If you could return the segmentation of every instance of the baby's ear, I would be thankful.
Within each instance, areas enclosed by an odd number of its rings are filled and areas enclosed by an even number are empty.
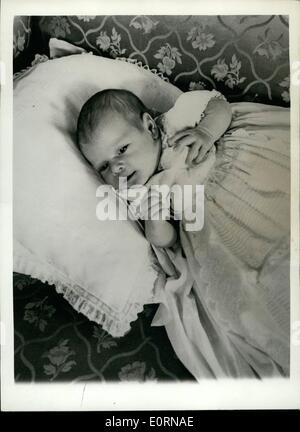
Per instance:
[[[143,113],[142,121],[145,128],[148,131],[152,134],[153,139],[157,139],[159,135],[158,128],[155,121],[154,120],[151,115],[147,112]]]

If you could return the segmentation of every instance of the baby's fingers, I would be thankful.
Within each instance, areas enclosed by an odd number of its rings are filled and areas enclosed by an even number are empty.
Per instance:
[[[178,144],[184,137],[188,137],[189,136],[191,131],[190,129],[188,129],[178,132],[170,138],[168,140],[170,146],[174,146]]]
[[[189,146],[195,143],[195,137],[191,135],[187,135],[178,140],[174,146],[174,149],[178,149],[184,147]]]
[[[212,145],[210,144],[204,144],[200,150],[198,155],[195,160],[195,163],[197,163],[201,162],[210,149],[211,149]]]
[[[187,156],[186,161],[187,165],[191,166],[193,163],[193,161],[197,156],[199,152],[200,146],[201,148],[202,143],[196,142],[191,146],[191,147]]]

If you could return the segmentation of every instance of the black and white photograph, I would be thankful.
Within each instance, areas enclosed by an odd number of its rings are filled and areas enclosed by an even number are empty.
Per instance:
[[[190,8],[163,8],[160,14],[148,7],[128,7],[128,11],[106,13],[107,7],[94,6],[95,15],[74,15],[81,7],[63,14],[36,5],[36,12],[23,6],[10,13],[10,34],[0,36],[10,41],[11,69],[7,69],[1,85],[3,90],[10,86],[9,110],[2,117],[11,146],[11,211],[11,244],[4,252],[12,257],[4,259],[6,274],[2,288],[5,292],[5,317],[9,316],[10,326],[4,323],[5,349],[10,352],[11,384],[16,390],[33,385],[70,390],[71,386],[96,386],[101,389],[112,383],[117,394],[126,386],[138,384],[141,393],[149,386],[157,393],[166,385],[172,393],[190,385],[195,393],[205,385],[214,385],[215,391],[228,383],[244,383],[244,394],[247,386],[280,383],[294,390],[293,381],[299,379],[300,320],[299,315],[299,140],[299,56],[291,36],[299,4],[295,1],[276,2],[278,14],[266,0],[255,14],[241,8],[235,9],[205,8],[202,1]],[[11,129],[4,123],[9,111]],[[2,375],[8,362],[4,353]],[[280,405],[283,395],[276,394]]]

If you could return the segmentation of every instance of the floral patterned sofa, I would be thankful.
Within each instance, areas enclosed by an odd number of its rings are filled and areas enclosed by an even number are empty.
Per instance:
[[[126,58],[155,70],[184,91],[215,88],[220,91],[231,101],[251,101],[284,106],[289,106],[289,41],[288,22],[286,16],[251,16],[55,16],[39,17],[15,16],[13,47],[14,71],[18,76],[25,69],[39,62],[47,61],[49,57],[48,43],[51,36],[82,47],[96,55],[115,58],[120,57]],[[24,275],[14,273],[15,370],[15,381],[55,381],[162,380],[189,380],[193,379],[176,357],[163,328],[149,326],[157,306],[146,306],[139,318],[132,326],[132,330],[124,338],[114,339],[100,328],[77,313],[48,285]]]
[[[289,34],[287,17],[258,15],[240,16],[70,16],[16,17],[14,36],[14,65],[16,71],[28,66],[33,62],[45,60],[48,53],[48,42],[50,37],[62,39],[84,48],[98,55],[115,58],[120,57],[130,58],[162,73],[173,83],[183,90],[215,88],[224,93],[230,101],[252,101],[285,106],[289,103]]]

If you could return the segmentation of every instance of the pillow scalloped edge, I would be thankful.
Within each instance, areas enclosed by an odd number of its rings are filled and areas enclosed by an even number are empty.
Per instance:
[[[62,294],[64,299],[78,312],[83,314],[88,319],[98,324],[113,337],[121,337],[126,335],[131,329],[131,323],[137,320],[138,314],[142,312],[145,304],[156,303],[155,296],[156,289],[159,279],[159,272],[151,266],[146,276],[144,271],[142,277],[143,285],[147,277],[147,286],[152,286],[150,298],[148,292],[145,293],[143,289],[139,290],[140,296],[133,302],[129,300],[126,306],[123,317],[115,312],[106,304],[97,297],[97,307],[87,296],[96,297],[91,295],[83,288],[77,284],[66,280],[61,274],[48,263],[41,264],[43,268],[41,271],[41,265],[33,260],[31,261],[14,253],[14,271],[20,273],[27,275],[50,285],[54,285],[57,293]],[[138,283],[142,278],[137,277]],[[138,291],[134,289],[133,292]]]
[[[166,78],[162,72],[158,72],[157,69],[153,68],[150,68],[147,64],[145,65],[140,61],[139,61],[136,59],[124,57],[116,57],[115,60],[122,61],[127,63],[132,64],[138,67],[147,71],[149,71],[160,78],[164,81],[169,83],[170,82],[167,76]]]
[[[154,68],[150,68],[148,65],[144,65],[142,62],[135,59],[124,57],[118,57],[110,59],[113,60],[124,62],[134,65],[139,68],[150,72],[158,77],[164,81],[169,83],[170,82],[168,77],[165,77],[163,73]],[[51,58],[46,58],[38,54],[35,55],[41,57],[41,59],[38,59],[30,65],[23,69],[13,74],[13,80],[15,84],[22,78],[26,76],[34,70],[40,63],[44,63],[46,61],[51,61],[56,60]],[[85,52],[80,53],[76,53],[67,55],[64,57],[68,57],[70,55],[80,55],[84,54],[93,55],[93,53]],[[101,56],[96,56],[97,57],[103,57]]]

